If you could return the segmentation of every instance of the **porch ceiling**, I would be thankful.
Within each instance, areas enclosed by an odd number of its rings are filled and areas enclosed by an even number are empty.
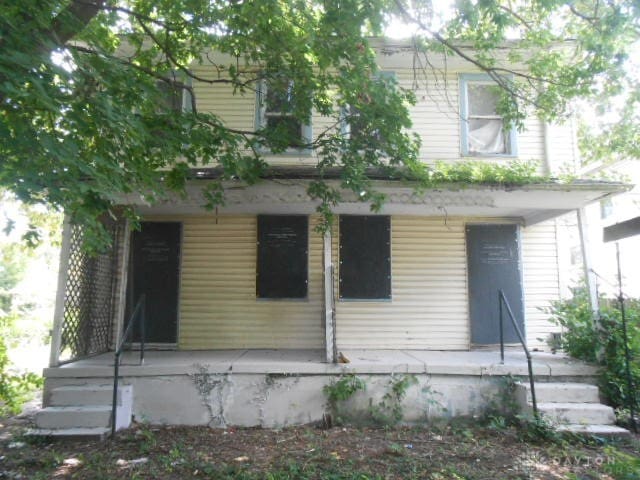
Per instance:
[[[564,214],[606,197],[627,191],[631,186],[622,183],[581,181],[569,184],[547,183],[513,187],[497,186],[474,186],[454,185],[417,192],[410,186],[399,182],[381,180],[374,182],[376,190],[386,195],[387,200],[379,214],[396,215],[487,217],[503,217],[519,219],[526,225],[538,223]],[[228,182],[225,186],[225,205],[218,208],[219,214],[310,214],[315,212],[318,202],[310,199],[306,192],[311,179],[267,179],[257,185],[247,186],[237,182]],[[206,180],[191,182],[186,199],[176,197],[154,205],[146,204],[140,196],[129,195],[121,199],[123,204],[134,205],[141,215],[187,215],[207,213],[203,206],[205,202],[201,189]],[[339,214],[371,214],[369,205],[358,201],[353,192],[344,192],[343,201],[333,210]]]

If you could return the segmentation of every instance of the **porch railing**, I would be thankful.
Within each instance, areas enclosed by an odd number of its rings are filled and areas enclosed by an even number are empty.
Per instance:
[[[504,364],[504,324],[503,315],[505,309],[518,337],[527,358],[528,370],[531,393],[534,418],[538,418],[538,411],[535,390],[535,385],[532,364],[532,357],[526,345],[523,334],[518,326],[510,305],[502,289],[498,290],[499,312],[500,338],[500,344],[501,364]]]
[[[114,357],[114,378],[112,404],[111,427],[111,436],[114,437],[116,430],[117,408],[119,377],[119,368],[121,359],[121,355],[124,350],[127,340],[136,323],[139,323],[140,333],[140,365],[144,364],[145,342],[145,323],[146,301],[146,297],[143,293],[139,298],[131,315],[125,329],[122,334],[116,346]]]

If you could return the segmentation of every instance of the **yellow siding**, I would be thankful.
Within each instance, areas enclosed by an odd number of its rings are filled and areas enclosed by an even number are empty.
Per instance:
[[[245,94],[238,93],[233,96],[233,88],[227,84],[222,83],[212,84],[204,84],[200,82],[195,82],[194,87],[197,104],[199,111],[206,113],[211,113],[220,117],[225,123],[227,127],[236,129],[247,130],[254,130],[255,108],[255,93],[249,89]],[[194,74],[207,78],[212,78],[211,68],[207,69],[204,65],[194,68]]]
[[[459,219],[450,219],[446,222],[441,218],[395,216],[391,218],[392,258],[392,300],[376,302],[362,301],[337,301],[337,346],[342,349],[353,348],[392,349],[397,348],[420,349],[468,349],[468,327],[464,223]],[[335,256],[334,261],[338,266],[338,234],[335,234],[333,249]]]
[[[580,167],[578,147],[577,144],[577,135],[575,123],[572,119],[560,124],[550,124],[547,131],[549,136],[548,145],[548,149],[550,172],[553,175],[557,175],[563,172],[572,172]]]
[[[198,216],[184,218],[184,230],[180,308],[179,349],[234,348],[323,348],[323,331],[321,317],[321,299],[322,277],[321,266],[322,244],[321,237],[314,232],[314,222],[310,221],[309,260],[309,300],[257,300],[255,292],[256,258],[256,216],[219,216],[216,223],[214,216]]]
[[[410,109],[413,126],[412,131],[418,134],[422,140],[420,156],[425,162],[432,162],[436,160],[449,160],[453,161],[468,160],[487,160],[507,162],[512,159],[496,157],[492,158],[462,157],[460,131],[461,124],[459,104],[459,77],[457,72],[451,72],[444,75],[432,76],[422,81],[419,87],[414,89],[418,103]],[[543,161],[544,157],[544,147],[543,124],[539,119],[531,117],[526,119],[524,131],[517,133],[518,158],[525,160]],[[412,88],[414,71],[410,70],[397,70],[397,77],[402,86],[406,88]]]
[[[551,331],[559,331],[559,328],[548,321],[549,315],[544,310],[549,306],[549,302],[560,298],[560,292],[555,221],[550,221],[525,228],[521,230],[523,269],[525,300],[526,335],[529,346],[542,348],[546,347],[546,340]]]
[[[414,90],[418,102],[410,110],[413,123],[412,131],[418,134],[422,140],[420,156],[425,163],[440,160],[459,161],[479,158],[461,156],[458,73],[454,71],[436,76],[431,75],[426,79],[422,79],[419,86],[414,85],[414,70],[407,68],[393,68],[399,83],[405,88]],[[231,86],[222,83],[211,85],[196,83],[196,97],[200,111],[217,114],[229,128],[251,131],[255,128],[256,93],[250,90],[234,95]],[[525,122],[525,131],[517,133],[518,155],[519,159],[542,161],[544,157],[544,138],[542,122],[536,118],[528,118]],[[319,160],[316,154],[293,154],[283,155],[268,155],[267,160],[274,165],[313,165]],[[314,138],[326,131],[336,128],[336,120],[315,114],[312,119],[312,128]],[[572,146],[572,142],[567,141],[566,135],[571,133],[570,129],[555,126],[551,130],[552,137],[556,131],[560,134],[558,145]],[[206,77],[211,76],[204,65],[195,69],[196,73]],[[494,161],[509,162],[510,158],[485,158]],[[573,152],[565,147],[563,151],[572,156],[566,160],[573,158]]]
[[[256,248],[256,216],[215,216],[183,217],[182,270],[180,300],[179,349],[234,348],[323,348],[322,303],[322,239],[314,230],[316,218],[310,220],[309,271],[309,298],[302,301],[269,301],[255,299]],[[337,224],[333,238],[333,249],[336,272],[337,348],[465,350],[469,348],[469,333],[465,225],[467,221],[501,222],[501,219],[450,218],[393,216],[391,220],[392,256],[392,301],[342,301],[338,300],[339,252]],[[556,330],[547,320],[548,315],[539,309],[559,297],[555,223],[547,223],[521,229],[527,336],[531,347],[545,347],[538,339]],[[170,217],[155,217],[156,220],[178,220]]]

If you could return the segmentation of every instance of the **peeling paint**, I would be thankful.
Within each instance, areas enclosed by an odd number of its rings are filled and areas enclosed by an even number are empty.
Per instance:
[[[202,405],[206,407],[209,417],[208,426],[213,427],[227,427],[227,422],[225,416],[225,406],[228,399],[232,399],[233,395],[233,383],[230,378],[232,373],[210,373],[206,365],[193,364],[198,373],[190,374],[195,387],[202,401]]]

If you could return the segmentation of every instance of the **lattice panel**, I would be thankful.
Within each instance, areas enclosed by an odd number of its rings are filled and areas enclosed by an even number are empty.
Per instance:
[[[62,363],[109,351],[112,343],[113,324],[114,320],[118,243],[121,228],[119,222],[110,220],[104,224],[113,239],[112,247],[102,254],[91,256],[82,249],[84,230],[83,226],[75,225],[71,227],[70,249],[65,296],[64,315],[62,324],[60,358]]]

